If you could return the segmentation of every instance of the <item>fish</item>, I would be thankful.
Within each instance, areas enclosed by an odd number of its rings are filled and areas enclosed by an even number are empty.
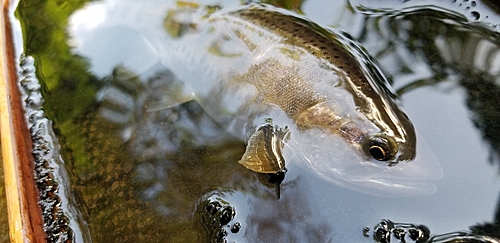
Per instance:
[[[361,149],[367,156],[391,165],[414,159],[416,140],[414,128],[407,116],[402,112],[389,95],[378,78],[384,78],[378,73],[379,77],[362,70],[370,67],[363,66],[350,52],[349,43],[343,43],[341,38],[304,19],[282,13],[276,9],[255,4],[238,10],[222,14],[212,14],[202,23],[189,23],[191,29],[175,33],[172,37],[177,38],[183,43],[198,42],[197,47],[174,46],[180,59],[184,58],[191,61],[190,65],[204,70],[187,71],[189,76],[182,80],[193,80],[190,87],[192,98],[197,100],[208,113],[226,127],[243,128],[244,134],[240,134],[236,131],[231,132],[248,141],[247,150],[240,163],[249,169],[257,172],[270,173],[279,172],[283,167],[283,163],[276,163],[276,158],[259,158],[256,152],[258,144],[273,143],[274,135],[266,139],[258,139],[269,135],[259,128],[259,122],[266,126],[272,122],[264,122],[260,116],[278,111],[290,118],[293,125],[302,132],[312,129],[320,129],[326,133],[340,136],[353,146]],[[246,132],[256,130],[249,138]],[[276,143],[270,149],[283,147]],[[171,25],[171,19],[166,19],[166,26]],[[237,102],[234,106],[224,104]],[[282,136],[278,140],[284,141]]]
[[[402,110],[386,76],[364,49],[344,32],[322,27],[298,14],[264,4],[255,3],[233,8],[221,8],[217,6],[200,6],[196,4],[178,4],[177,8],[167,11],[163,24],[166,36],[151,41],[159,54],[161,62],[175,74],[179,81],[171,87],[160,104],[150,104],[150,109],[163,108],[194,100],[219,124],[228,132],[246,143],[245,151],[239,163],[249,170],[260,173],[278,173],[293,161],[323,178],[336,184],[369,194],[397,196],[429,194],[435,191],[435,186],[427,180],[441,177],[440,167],[431,150],[417,134],[411,120]]]

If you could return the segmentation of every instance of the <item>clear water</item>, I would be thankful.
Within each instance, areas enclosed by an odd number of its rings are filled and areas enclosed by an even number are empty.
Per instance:
[[[426,226],[432,235],[469,230],[472,225],[499,222],[500,102],[500,53],[497,28],[498,16],[479,2],[461,1],[354,1],[350,2],[310,0],[303,3],[300,10],[309,18],[322,26],[341,28],[358,40],[392,78],[394,89],[400,96],[404,109],[434,152],[443,169],[444,177],[434,182],[438,190],[434,194],[420,197],[388,198],[370,196],[329,184],[306,171],[290,169],[281,185],[281,198],[277,200],[274,185],[268,177],[251,172],[236,163],[244,151],[244,144],[228,135],[194,102],[158,111],[146,111],[145,104],[161,97],[164,86],[172,82],[174,76],[158,64],[158,58],[139,33],[148,29],[138,29],[146,18],[133,9],[148,8],[152,17],[164,10],[165,1],[100,1],[87,4],[75,1],[43,2],[24,0],[19,3],[17,14],[22,27],[25,54],[33,57],[38,79],[41,83],[45,114],[53,123],[69,179],[59,183],[68,187],[85,222],[83,234],[94,242],[198,242],[223,237],[230,242],[375,242],[373,235],[381,219]],[[226,7],[238,5],[237,1],[216,2]],[[281,5],[297,9],[301,6],[291,1]]]

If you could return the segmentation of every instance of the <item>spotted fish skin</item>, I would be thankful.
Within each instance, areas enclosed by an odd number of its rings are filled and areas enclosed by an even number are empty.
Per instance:
[[[415,156],[416,136],[413,126],[407,116],[401,111],[387,87],[387,81],[376,65],[360,46],[342,34],[325,29],[298,15],[265,5],[252,4],[235,9],[191,8],[170,11],[165,20],[165,27],[171,38],[165,46],[163,63],[175,72],[179,79],[184,81],[184,97],[195,99],[203,108],[210,115],[229,132],[247,142],[272,143],[259,145],[248,143],[247,150],[240,163],[252,170],[266,173],[277,172],[284,167],[280,153],[287,140],[281,133],[261,129],[270,124],[277,129],[289,128],[291,140],[311,139],[311,136],[301,136],[312,131],[320,131],[321,136],[332,136],[332,142],[338,143],[336,138],[342,138],[352,151],[359,154],[368,162],[378,155],[391,166],[401,161],[411,161]],[[254,137],[256,133],[266,135],[266,139]],[[280,151],[273,159],[268,156]],[[252,158],[252,163],[247,162],[246,158]]]

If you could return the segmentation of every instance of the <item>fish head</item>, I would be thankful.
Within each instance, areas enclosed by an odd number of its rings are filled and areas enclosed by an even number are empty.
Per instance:
[[[404,113],[399,104],[400,101],[391,88],[389,81],[377,64],[370,56],[355,45],[345,45],[345,47],[354,61],[349,75],[344,75],[344,87],[353,103],[350,108],[356,111],[359,117],[358,122],[353,123],[351,129],[347,128],[347,131],[359,129],[364,136],[361,142],[361,148],[366,155],[378,161],[385,162],[391,167],[403,161],[408,162],[414,160],[416,156],[417,136],[413,125],[409,117]]]
[[[324,102],[310,108],[310,120],[305,121],[309,124],[324,124],[320,126],[303,127],[291,132],[291,140],[287,143],[294,156],[288,160],[291,164],[298,160],[300,165],[304,165],[311,171],[323,178],[338,185],[367,194],[386,197],[399,197],[425,195],[434,193],[437,189],[432,181],[442,177],[442,170],[435,156],[425,141],[415,130],[408,117],[403,114],[394,114],[402,111],[389,106],[385,116],[395,119],[381,124],[382,120],[375,120],[371,116],[382,114],[374,112],[368,114],[360,111],[352,101],[350,106],[346,105],[348,101],[333,100]],[[305,117],[299,117],[298,122],[304,122]],[[339,102],[343,104],[344,110],[339,107]],[[335,121],[328,123],[320,123],[324,121]],[[395,126],[396,130],[390,129]]]
[[[318,103],[310,107],[297,116],[296,121],[299,130],[305,131],[314,128],[322,130],[325,134],[336,135],[342,138],[361,155],[367,160],[371,160],[376,161],[387,166],[394,166],[403,161],[411,161],[415,159],[416,153],[416,139],[415,130],[409,118],[396,106],[392,107],[388,106],[376,107],[374,103],[367,109],[359,106],[348,90],[336,90],[337,95],[332,99]],[[377,97],[374,97],[366,100],[373,103]]]
[[[363,152],[368,156],[378,161],[385,162],[391,167],[401,162],[406,162],[413,161],[416,156],[416,152],[417,139],[415,130],[412,123],[406,114],[401,111],[393,102],[381,105],[381,108],[370,109],[369,112],[364,113],[366,118],[364,122],[372,124],[374,128],[368,131],[361,131],[364,135],[360,143]],[[348,132],[357,128],[363,130],[363,126],[353,123],[354,128],[344,128],[343,130]]]

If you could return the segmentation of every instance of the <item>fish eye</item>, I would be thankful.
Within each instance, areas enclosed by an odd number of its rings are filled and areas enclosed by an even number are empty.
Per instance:
[[[364,144],[364,149],[366,153],[375,159],[379,161],[387,161],[393,159],[397,151],[397,145],[395,140],[385,135],[379,134],[375,134],[377,135],[370,136]]]
[[[377,145],[373,145],[369,148],[369,152],[371,156],[377,160],[381,160],[382,161],[387,160],[387,149],[381,146]]]

